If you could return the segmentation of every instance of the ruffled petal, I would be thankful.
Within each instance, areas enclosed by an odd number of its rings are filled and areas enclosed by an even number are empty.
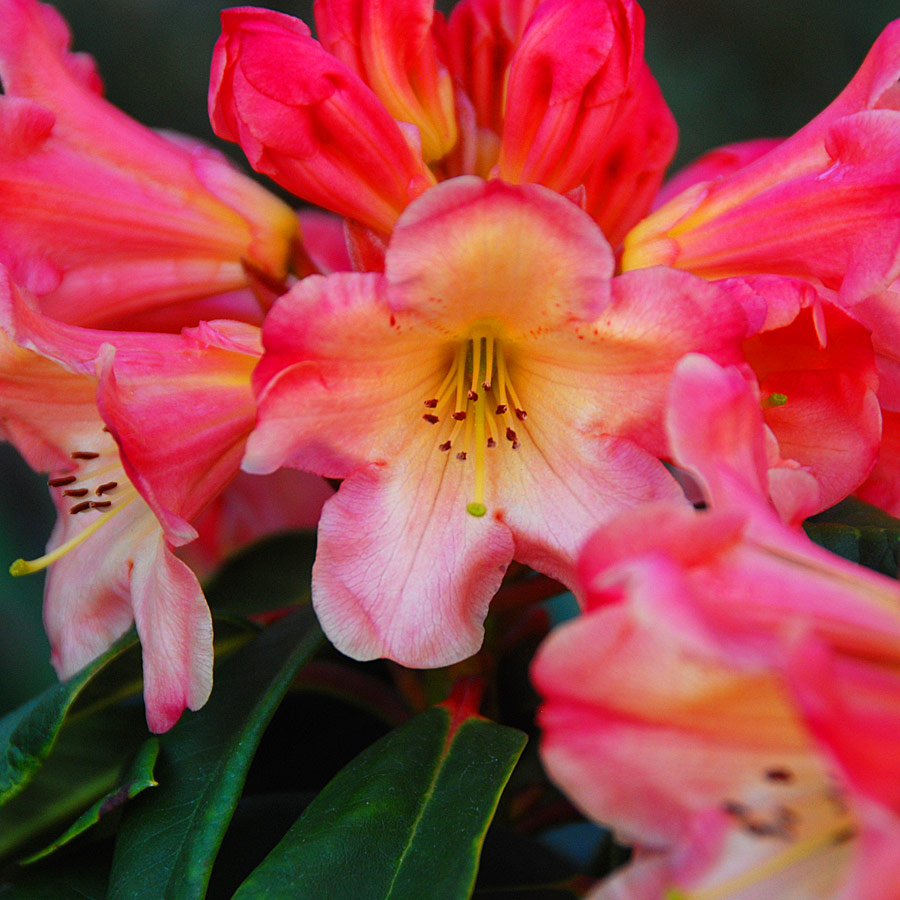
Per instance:
[[[470,175],[447,180],[417,199],[398,221],[387,255],[385,270],[391,303],[397,312],[410,310],[428,318],[449,335],[460,335],[476,320],[497,320],[498,332],[511,339],[551,330],[571,321],[594,319],[607,304],[614,262],[611,249],[597,226],[571,202],[538,185],[509,185],[499,180],[487,182]]]
[[[135,622],[142,646],[144,681],[144,695],[148,725],[151,731],[159,733],[169,730],[177,721],[185,708],[196,710],[203,706],[212,688],[213,637],[211,616],[196,576],[167,547],[159,529],[147,536],[134,554],[130,583]]]
[[[330,477],[344,478],[364,463],[390,459],[427,427],[423,403],[435,394],[454,351],[437,340],[432,329],[418,322],[416,315],[394,318],[385,296],[382,276],[340,272],[326,278],[317,275],[304,279],[274,305],[262,330],[266,352],[253,378],[259,398],[259,421],[248,441],[243,467],[247,472],[268,473],[285,464]]]
[[[338,649],[359,660],[385,656],[407,666],[432,667],[451,664],[474,654],[482,644],[484,620],[491,597],[495,594],[515,550],[508,527],[492,516],[477,518],[465,513],[471,494],[471,470],[452,458],[435,453],[435,447],[422,441],[412,444],[406,454],[387,465],[371,465],[353,474],[325,505],[319,527],[317,557],[313,573],[313,603],[323,629]]]

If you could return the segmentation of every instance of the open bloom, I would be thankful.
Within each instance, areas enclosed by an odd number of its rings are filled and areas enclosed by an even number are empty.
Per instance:
[[[98,327],[139,328],[138,317],[154,314],[153,326],[165,331],[223,315],[260,322],[262,314],[250,288],[255,282],[281,284],[287,275],[297,231],[296,218],[288,206],[234,169],[219,153],[192,140],[155,133],[129,118],[102,98],[102,86],[89,56],[68,52],[69,32],[56,10],[33,0],[0,0],[0,75],[4,91],[0,98],[0,258],[16,282],[37,297],[44,312],[61,321]]]
[[[572,203],[540,185],[512,186],[469,176],[446,181],[416,200],[399,219],[388,246],[384,274],[341,273],[307,278],[276,302],[263,327],[264,356],[254,376],[260,404],[259,423],[249,440],[244,469],[267,473],[284,464],[344,480],[336,496],[325,504],[320,527],[312,596],[321,623],[338,648],[359,659],[384,655],[409,665],[443,665],[477,651],[487,605],[512,557],[572,585],[574,556],[593,523],[626,506],[679,493],[655,456],[666,452],[660,417],[671,370],[682,354],[698,347],[724,361],[737,362],[747,318],[725,291],[674,270],[658,269],[613,279],[613,255],[597,225]]]
[[[14,443],[33,468],[50,473],[49,484],[59,517],[45,557],[13,563],[13,575],[49,567],[43,615],[52,649],[52,661],[60,677],[68,677],[104,650],[134,622],[143,647],[145,701],[150,729],[163,732],[174,724],[185,707],[196,709],[206,701],[212,682],[212,629],[209,611],[195,574],[172,551],[199,536],[192,524],[211,501],[220,498],[237,472],[245,440],[256,418],[250,376],[261,352],[258,327],[234,322],[205,323],[180,335],[97,331],[62,324],[39,314],[4,273],[0,298],[0,434]],[[294,483],[287,508],[295,510],[302,501],[302,485]],[[277,493],[269,486],[267,499],[278,510]],[[216,532],[207,530],[206,544],[216,546]],[[211,527],[228,529],[229,515]],[[267,493],[265,483],[256,492],[257,499]]]
[[[900,696],[900,592],[895,582],[834,557],[781,523],[766,501],[766,464],[761,415],[755,391],[740,375],[694,355],[681,363],[674,381],[668,427],[677,460],[699,478],[712,509],[702,513],[664,504],[624,513],[590,539],[580,561],[587,613],[553,633],[538,654],[532,676],[545,701],[540,717],[544,733],[542,752],[550,773],[588,815],[612,825],[638,847],[634,863],[597,890],[597,900],[669,896],[707,900],[785,896],[805,900],[854,897],[895,898],[900,862],[896,849],[900,808],[891,774],[900,748],[896,709]],[[873,731],[848,732],[853,723]]]
[[[675,124],[643,59],[643,13],[633,0],[525,0],[513,4],[484,0],[462,0],[446,23],[428,0],[383,3],[319,0],[315,5],[318,42],[304,23],[283,14],[247,7],[224,11],[210,87],[210,116],[218,136],[240,143],[252,165],[298,195],[386,235],[408,203],[437,180],[463,174],[496,175],[510,183],[537,182],[563,193],[576,191],[580,202],[616,241],[647,210],[675,148]],[[367,253],[367,267],[378,268],[379,253]]]

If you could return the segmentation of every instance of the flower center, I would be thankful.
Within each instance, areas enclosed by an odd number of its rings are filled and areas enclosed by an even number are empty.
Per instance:
[[[125,474],[118,453],[118,448],[104,428],[101,438],[91,442],[91,448],[74,450],[70,454],[72,464],[49,478],[48,485],[69,502],[68,515],[84,517],[85,526],[65,542],[43,556],[29,561],[18,559],[10,567],[10,573],[14,576],[29,574],[46,568],[80,544],[139,495]]]
[[[448,371],[435,396],[423,402],[428,411],[421,417],[430,424],[437,425],[443,421],[450,432],[438,448],[443,452],[456,451],[456,459],[461,461],[472,460],[475,468],[474,497],[466,506],[468,514],[478,517],[486,515],[485,494],[486,451],[504,445],[516,451],[520,445],[516,428],[528,418],[511,382],[503,346],[488,326],[474,326],[466,340],[461,341],[456,349]]]

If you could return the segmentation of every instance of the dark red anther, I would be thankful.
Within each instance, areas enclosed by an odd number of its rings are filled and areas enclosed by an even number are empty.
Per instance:
[[[461,451],[456,454],[456,458],[459,460],[464,461],[467,459],[467,455],[465,451]]]
[[[60,487],[74,483],[78,478],[74,475],[69,475],[65,476],[61,476],[53,479],[50,479],[48,483],[50,487]]]
[[[506,437],[508,441],[512,442],[516,442],[517,438],[516,432],[511,428],[507,426],[506,433]]]
[[[506,404],[500,404],[496,407],[495,414],[498,415],[502,415],[507,412],[508,408]]]
[[[436,398],[435,398],[424,401],[424,406],[429,409],[433,409],[437,407],[439,400]]]
[[[488,437],[487,442],[487,446],[488,448],[492,448],[496,447],[496,442],[492,437]]]
[[[474,401],[478,401],[478,396],[477,392],[470,388],[467,395],[469,400]]]
[[[98,458],[101,455],[97,452],[89,451],[76,451],[71,453],[71,458],[78,460],[90,460]]]
[[[86,496],[89,492],[87,488],[80,488],[78,489],[68,489],[63,491],[63,495],[69,497],[82,497]]]
[[[492,382],[490,381],[483,381],[482,384],[482,388],[486,391],[490,391],[492,387]]]
[[[431,424],[437,424],[439,421],[439,416],[432,414],[423,414],[422,418],[427,422]]]
[[[83,501],[76,504],[70,508],[70,514],[76,514],[91,508],[91,501]]]
[[[521,421],[527,420],[527,413],[524,409],[516,408],[515,411],[516,417]]]
[[[439,450],[443,452],[449,451],[451,447],[451,442],[452,441],[448,440],[443,443],[439,445]]]
[[[520,442],[518,440],[514,440],[511,445],[513,450],[518,450],[520,446]]]
[[[460,421],[465,420],[466,416],[466,410],[458,410],[453,413],[451,417],[455,420]]]
[[[95,493],[99,496],[111,491],[118,486],[118,482],[114,481],[110,481],[100,485],[96,488]]]
[[[91,501],[91,508],[96,509],[102,509],[110,507],[112,505],[112,501],[107,500],[103,501]]]

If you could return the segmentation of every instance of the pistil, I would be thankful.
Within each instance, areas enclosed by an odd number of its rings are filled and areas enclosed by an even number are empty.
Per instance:
[[[448,452],[455,447],[457,460],[467,461],[471,458],[474,464],[474,483],[473,498],[466,508],[468,513],[476,517],[484,516],[488,510],[485,502],[487,451],[499,447],[502,433],[511,449],[517,450],[521,444],[514,423],[526,421],[527,414],[511,382],[503,346],[489,327],[474,327],[467,338],[458,344],[448,371],[434,397],[423,401],[427,411],[422,418],[431,425],[437,425],[449,417],[453,424],[445,440],[439,444],[439,451]],[[448,416],[447,409],[452,400],[456,402]]]

